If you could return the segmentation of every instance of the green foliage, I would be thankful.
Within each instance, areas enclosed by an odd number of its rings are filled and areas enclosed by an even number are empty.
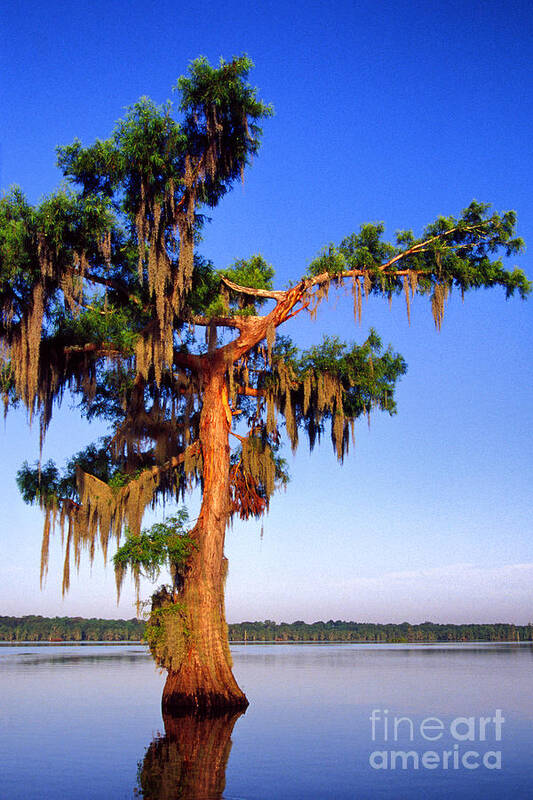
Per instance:
[[[146,179],[153,194],[161,198],[164,192],[167,181],[173,177],[177,179],[181,160],[184,156],[187,140],[179,125],[170,115],[171,103],[158,105],[148,98],[144,97],[127,109],[126,117],[118,122],[111,138],[103,141],[99,140],[92,146],[84,148],[78,139],[71,145],[58,147],[58,165],[69,180],[80,185],[84,196],[98,196],[113,197],[120,187],[124,190],[124,208],[131,210],[137,206],[141,176]]]
[[[225,315],[227,310],[220,295],[220,278],[219,274],[213,267],[212,263],[195,255],[195,266],[191,291],[188,297],[188,307],[192,315],[196,314],[209,317],[221,315]],[[216,309],[214,312],[210,309]]]
[[[117,364],[107,368],[103,368],[98,371],[98,379],[90,396],[82,395],[79,404],[80,411],[88,420],[97,419],[104,419],[108,422],[117,426],[124,422],[125,414],[125,409],[131,399],[135,386],[135,372],[131,365],[127,362]],[[117,467],[122,468],[121,459],[116,459]]]
[[[114,217],[107,198],[94,195],[83,197],[63,189],[44,199],[35,207],[30,206],[19,188],[15,187],[0,200],[0,321],[0,334],[9,340],[33,305],[33,290],[39,282],[45,286],[44,311],[45,320],[53,318],[59,291],[63,291],[62,301],[66,302],[66,284],[61,274],[82,257],[85,265],[89,266],[101,257],[101,240],[107,230],[114,226]]]
[[[15,186],[0,199],[0,290],[3,298],[5,291],[14,290],[18,294],[37,276],[39,270],[33,240],[35,228],[35,210],[29,204],[20,188]]]
[[[71,457],[61,472],[51,459],[44,464],[35,463],[32,467],[25,461],[17,473],[17,485],[24,501],[29,504],[38,504],[45,507],[56,506],[60,500],[67,498],[79,502],[79,498],[76,474],[77,468],[91,474],[103,481],[115,486],[123,485],[133,478],[135,474],[125,476],[112,460],[112,455],[109,448],[109,437],[104,437],[96,444],[91,444]]]
[[[136,480],[139,476],[143,470],[138,470],[132,473],[126,473],[121,471],[117,469],[107,481],[107,483],[112,489],[117,490],[122,488],[126,486],[131,482]]]
[[[360,226],[359,233],[355,233],[344,239],[338,248],[332,243],[322,251],[320,255],[311,262],[308,269],[308,275],[315,276],[325,272],[333,276],[338,275],[347,270],[375,268],[385,262],[399,251],[390,244],[380,241],[385,229],[383,223],[367,223]]]
[[[94,194],[84,196],[66,189],[61,189],[54,194],[44,199],[36,209],[35,224],[39,234],[44,235],[48,247],[54,250],[59,263],[70,264],[75,253],[85,252],[88,257],[99,257],[99,242],[104,233],[116,223],[109,200],[105,196]]]
[[[209,128],[214,116],[220,129],[220,162],[217,166],[218,179],[225,182],[239,176],[242,168],[259,149],[262,130],[257,121],[273,115],[272,106],[264,103],[257,98],[257,90],[249,85],[247,78],[254,63],[244,54],[227,62],[220,58],[219,68],[212,67],[204,56],[196,59],[189,64],[189,75],[180,77],[176,87],[181,96],[180,108],[186,115],[185,127],[188,135],[194,139],[198,148],[203,148],[210,133]]]
[[[283,410],[288,434],[293,447],[298,443],[297,431],[302,428],[307,434],[311,450],[324,433],[326,423],[330,421],[332,443],[341,462],[348,449],[350,428],[355,420],[363,415],[369,417],[371,411],[378,409],[393,414],[397,411],[394,395],[396,383],[408,371],[404,359],[390,348],[383,350],[382,341],[371,328],[368,337],[362,345],[348,344],[337,337],[324,337],[322,344],[300,352],[288,337],[279,337],[272,352],[272,371],[262,376],[269,396]]]
[[[113,305],[104,298],[96,297],[76,315],[67,314],[64,308],[56,307],[51,324],[51,331],[48,339],[56,348],[65,347],[72,348],[91,344],[115,347],[126,355],[133,355],[134,349],[141,327],[140,320],[135,318],[130,307],[122,305]]]
[[[10,405],[13,408],[18,405],[19,401],[11,368],[9,363],[0,363],[0,396],[2,396],[4,403],[4,414],[5,416]]]
[[[394,400],[394,392],[396,381],[407,372],[407,366],[403,358],[389,347],[384,352],[381,339],[372,327],[365,342],[360,346],[343,342],[337,337],[324,337],[322,344],[303,352],[294,364],[301,381],[310,371],[316,374],[327,373],[336,377],[343,385],[343,405],[346,416],[354,419],[369,412],[376,404],[391,415],[396,412],[396,404]]]
[[[251,621],[229,624],[228,629],[230,641],[265,642],[269,641],[378,642],[400,643],[405,642],[484,642],[533,641],[533,622],[522,626],[505,623],[468,624],[457,625],[442,623],[425,622],[419,625],[405,622],[400,624],[385,624],[362,622],[333,621],[308,623],[299,620],[291,623],[267,621]],[[93,619],[62,617],[50,618],[32,615],[21,617],[0,616],[0,641],[47,641],[54,638],[66,641],[136,641],[143,639],[157,650],[161,650],[164,643],[164,632],[158,623],[167,620],[181,622],[184,640],[189,640],[191,635],[185,619],[186,610],[183,604],[178,603],[156,609],[153,625],[136,618],[128,620]]]
[[[211,206],[215,205],[259,148],[261,131],[257,121],[272,114],[272,109],[257,99],[255,90],[246,80],[253,63],[244,56],[227,63],[222,60],[218,69],[211,67],[204,57],[190,63],[189,76],[180,78],[176,87],[181,97],[179,108],[185,114],[182,123],[172,117],[173,105],[169,100],[160,106],[145,96],[127,110],[126,116],[118,122],[111,138],[84,148],[79,140],[70,145],[58,148],[58,165],[69,180],[81,186],[83,196],[102,196],[115,199],[116,206],[123,209],[132,221],[138,207],[142,182],[151,198],[161,201],[173,181],[178,192],[183,185],[184,161],[187,154],[200,154],[208,148],[212,125],[216,124],[219,138],[216,170],[202,188],[201,201]]]
[[[224,317],[228,315],[228,308],[222,296],[218,295],[204,308],[203,314],[206,318],[211,319],[218,317]]]
[[[232,267],[220,271],[220,274],[228,278],[233,282],[245,287],[260,289],[273,289],[273,284],[274,270],[259,253],[246,260],[241,258],[235,262]]]
[[[195,270],[193,278],[193,286],[188,299],[188,306],[192,313],[208,317],[247,316],[256,314],[258,308],[264,305],[266,299],[258,297],[245,297],[230,290],[222,284],[221,277],[227,278],[240,286],[250,287],[256,289],[271,289],[273,284],[274,270],[261,255],[257,254],[248,259],[238,259],[232,266],[225,269],[215,270],[210,262],[197,258],[195,262]]]
[[[22,496],[23,501],[29,504],[38,503],[42,503],[47,505],[57,500],[59,495],[61,482],[58,469],[53,462],[50,460],[41,466],[37,465],[32,469],[27,462],[24,462],[17,474],[17,485]]]
[[[156,581],[162,568],[166,566],[175,571],[185,564],[195,546],[194,542],[189,536],[185,527],[188,522],[188,514],[186,509],[179,509],[176,514],[170,517],[165,522],[153,524],[150,529],[142,531],[141,536],[134,536],[126,532],[126,541],[117,551],[113,558],[115,570],[122,572],[129,567],[135,570],[142,570],[151,581]]]
[[[422,295],[432,290],[438,282],[459,287],[462,291],[484,287],[503,286],[508,297],[516,292],[523,298],[531,291],[531,285],[520,270],[506,271],[500,257],[495,257],[501,250],[507,257],[521,252],[524,247],[523,240],[516,236],[516,212],[490,213],[491,206],[473,201],[462,213],[460,217],[441,217],[426,227],[417,240],[410,231],[398,231],[395,245],[383,241],[384,223],[370,223],[361,226],[359,232],[346,237],[338,247],[331,245],[309,265],[308,274],[313,278],[325,272],[335,276],[344,271],[367,271],[371,282],[370,291],[377,294],[400,293],[403,287],[402,281],[394,272],[409,270],[418,272],[417,289]],[[396,257],[401,257],[384,273],[381,266]]]
[[[248,259],[238,259],[231,267],[224,270],[220,270],[219,274],[242,287],[271,290],[273,285],[274,270],[259,253]],[[229,302],[229,309],[230,313],[242,316],[253,315],[257,313],[257,309],[264,305],[266,299],[259,297],[253,297],[230,291],[228,292]]]

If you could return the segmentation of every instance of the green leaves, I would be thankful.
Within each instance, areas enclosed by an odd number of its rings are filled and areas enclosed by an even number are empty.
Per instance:
[[[368,337],[362,345],[344,343],[337,337],[324,337],[322,345],[313,347],[303,353],[296,365],[301,380],[309,373],[316,375],[327,373],[341,382],[343,390],[343,409],[346,416],[353,418],[369,413],[373,407],[378,406],[391,414],[395,412],[395,404],[393,398],[395,383],[407,370],[406,363],[400,355],[394,353],[390,347],[384,353],[381,340],[374,329],[370,329]]]
[[[195,546],[194,542],[188,535],[186,527],[188,520],[188,512],[182,508],[164,522],[154,524],[149,530],[143,530],[140,536],[136,536],[126,533],[126,541],[118,550],[113,559],[115,570],[121,572],[129,567],[134,570],[142,570],[151,581],[156,581],[163,566],[175,570],[186,562]]]
[[[203,132],[208,135],[210,106],[215,107],[218,120],[224,119],[227,127],[231,129],[236,143],[254,153],[258,150],[261,129],[257,126],[256,121],[273,115],[273,107],[257,99],[257,90],[248,83],[247,78],[254,64],[245,54],[226,63],[221,57],[218,69],[211,66],[205,57],[199,57],[189,64],[188,76],[179,77],[176,88],[181,95],[180,109],[185,112],[188,127],[199,135]]]
[[[378,335],[372,329],[363,345],[348,344],[335,337],[324,337],[322,344],[299,353],[289,339],[280,337],[273,350],[271,370],[262,375],[266,396],[266,431],[275,431],[275,411],[280,411],[284,416],[287,433],[293,449],[297,446],[299,428],[306,432],[311,450],[324,433],[326,422],[330,423],[332,445],[341,462],[348,449],[354,421],[362,415],[369,417],[374,409],[395,413],[394,391],[397,381],[406,371],[406,364],[402,357],[389,348],[384,352]]]
[[[183,196],[186,182],[187,158],[201,185],[199,199],[211,206],[215,205],[234,179],[240,176],[250,157],[259,150],[261,130],[256,121],[272,115],[272,109],[257,99],[255,90],[246,80],[253,63],[244,55],[227,64],[222,60],[219,69],[210,66],[204,57],[191,62],[188,75],[180,78],[176,87],[181,96],[179,108],[185,115],[182,123],[173,117],[173,104],[169,101],[160,105],[145,97],[140,98],[117,124],[111,137],[84,148],[79,140],[58,148],[58,164],[67,179],[79,185],[84,196],[97,195],[113,199],[116,209],[126,214],[131,224],[138,210],[141,192],[146,192],[151,202],[162,203],[169,192],[174,194],[173,205]],[[168,228],[172,223],[169,214]]]
[[[227,278],[234,283],[244,287],[268,290],[272,289],[273,285],[274,270],[259,253],[248,259],[242,259],[235,261],[232,267],[219,271],[219,275]],[[233,292],[224,287],[227,297],[230,313],[242,314],[243,312],[256,313],[256,308],[260,307],[265,303],[265,299],[257,296],[249,296]]]
[[[31,275],[38,276],[38,264],[34,240],[35,234],[35,213],[19,187],[12,187],[6,195],[0,198],[0,292],[5,293],[11,288],[21,290],[23,282],[31,281]]]
[[[125,473],[112,457],[110,446],[110,437],[103,437],[96,443],[92,443],[71,457],[61,471],[51,459],[44,464],[35,463],[32,467],[25,461],[17,473],[17,484],[25,504],[38,504],[44,508],[57,508],[60,502],[66,499],[80,503],[77,469],[94,476],[114,489],[118,489],[138,477],[139,471]]]
[[[44,507],[56,503],[59,492],[60,483],[61,483],[58,469],[52,461],[48,461],[39,468],[37,466],[33,468],[26,462],[22,465],[17,474],[17,485],[21,494],[23,501],[28,504],[32,504],[37,503]]]
[[[274,270],[259,253],[247,260],[243,259],[235,261],[232,267],[220,271],[220,274],[228,278],[235,283],[245,287],[260,289],[272,289],[273,285]]]
[[[398,252],[395,247],[381,240],[385,229],[384,224],[380,223],[369,223],[361,225],[359,233],[354,233],[344,239],[337,249],[332,243],[311,263],[308,269],[308,274],[314,277],[326,271],[333,276],[349,270],[371,270],[383,263]]]
[[[160,106],[148,98],[143,97],[127,110],[126,116],[118,121],[112,136],[106,140],[99,140],[85,149],[77,138],[71,145],[58,147],[58,165],[69,180],[80,185],[84,195],[99,193],[110,198],[121,188],[126,190],[125,206],[134,207],[138,201],[135,192],[139,192],[141,180],[145,180],[154,193],[162,197],[169,179],[178,178],[188,140],[181,130],[180,125],[170,115],[172,104],[168,102]]]
[[[115,346],[126,358],[133,355],[134,347],[140,328],[139,321],[134,318],[131,309],[124,305],[113,305],[100,298],[95,298],[91,304],[84,307],[76,317],[65,313],[64,309],[58,308],[55,314],[50,339],[58,346],[73,348],[77,346],[81,347],[89,344]]]
[[[395,245],[383,241],[384,223],[363,224],[359,231],[345,238],[338,247],[331,245],[310,264],[308,273],[312,278],[326,272],[333,277],[340,277],[341,273],[355,273],[368,279],[365,293],[385,294],[400,293],[403,288],[402,274],[412,273],[416,278],[410,286],[420,294],[431,293],[437,285],[447,286],[449,291],[454,285],[463,291],[484,287],[503,286],[508,297],[516,292],[523,298],[531,291],[531,285],[521,270],[508,271],[504,268],[500,253],[508,257],[523,251],[524,243],[515,233],[516,212],[490,213],[491,206],[473,201],[462,213],[460,217],[440,217],[425,228],[421,237],[415,238],[412,231],[398,231]]]
[[[81,141],[77,139],[70,145],[56,147],[57,165],[70,182],[80,184],[84,194],[102,194],[107,197],[111,197],[124,173],[124,162],[115,141],[111,138],[107,140],[97,140],[91,147],[83,148]]]
[[[43,200],[37,207],[32,207],[19,189],[15,187],[7,195],[0,199],[0,301],[2,309],[2,330],[17,323],[27,314],[32,302],[32,291],[37,283],[42,283],[46,290],[45,299],[48,308],[60,287],[65,291],[66,287],[63,281],[66,269],[79,267],[82,261],[82,270],[97,262],[102,262],[103,238],[116,224],[107,198],[94,195],[82,196],[62,189]]]
[[[47,246],[53,255],[58,273],[60,268],[71,264],[74,254],[84,252],[87,258],[101,258],[100,243],[102,235],[115,226],[115,221],[108,198],[94,194],[82,195],[62,189],[42,201],[35,211],[35,232],[44,237]]]

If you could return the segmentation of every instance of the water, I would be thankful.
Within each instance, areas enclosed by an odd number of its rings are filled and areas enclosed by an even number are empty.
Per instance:
[[[124,798],[256,800],[403,798],[533,798],[533,649],[531,644],[437,645],[233,645],[235,675],[251,702],[246,714],[221,720],[161,719],[160,698],[164,680],[142,645],[36,645],[0,646],[0,796],[1,800]],[[402,752],[391,769],[391,750]]]

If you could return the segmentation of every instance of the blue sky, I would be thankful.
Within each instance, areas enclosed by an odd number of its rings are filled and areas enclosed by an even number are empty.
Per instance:
[[[519,233],[533,243],[532,157],[532,17],[526,2],[291,2],[96,2],[85,4],[4,1],[0,34],[1,103],[0,187],[19,183],[33,202],[58,186],[54,148],[78,136],[85,144],[108,134],[125,107],[144,94],[163,102],[190,60],[203,53],[212,61],[247,51],[257,65],[250,78],[277,113],[264,124],[263,148],[245,180],[213,213],[200,251],[220,267],[260,251],[275,268],[279,287],[299,277],[322,246],[341,239],[367,221],[383,220],[391,237],[397,228],[420,230],[438,214],[457,214],[474,198],[518,211]],[[236,523],[228,534],[228,619],[348,619],[382,621],[527,621],[533,618],[533,568],[530,413],[532,306],[493,290],[451,299],[441,334],[436,334],[426,300],[415,302],[409,327],[402,302],[368,302],[361,326],[354,326],[350,298],[341,294],[319,310],[318,320],[296,319],[285,330],[306,347],[326,333],[360,341],[371,325],[407,359],[409,369],[398,390],[398,414],[358,425],[356,447],[340,467],[327,442],[310,456],[304,447],[288,458],[292,480],[286,492],[274,497],[261,539],[259,523]],[[134,616],[130,590],[116,608],[113,572],[97,558],[92,568],[84,563],[64,602],[60,593],[61,543],[54,541],[46,590],[39,591],[40,513],[23,505],[13,479],[20,462],[38,457],[37,432],[29,432],[23,412],[9,413],[0,441],[3,453],[0,614]],[[44,454],[61,460],[102,432],[81,422],[66,399],[51,427]],[[533,277],[530,251],[512,261]],[[199,506],[194,496],[189,503],[192,517]]]

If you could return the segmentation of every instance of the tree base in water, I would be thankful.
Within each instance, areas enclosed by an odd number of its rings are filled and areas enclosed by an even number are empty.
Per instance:
[[[168,692],[164,690],[162,700],[162,709],[164,714],[180,715],[185,714],[217,715],[232,712],[244,711],[248,707],[249,703],[245,695],[222,694],[200,690],[190,694],[182,691]]]
[[[169,671],[163,692],[162,701],[162,713],[174,715],[189,714],[217,715],[232,712],[244,711],[249,705],[247,698],[237,685],[232,674],[228,669],[230,686],[219,681],[219,685],[211,688],[206,688],[207,681],[195,680],[193,674],[180,670],[179,672]]]

